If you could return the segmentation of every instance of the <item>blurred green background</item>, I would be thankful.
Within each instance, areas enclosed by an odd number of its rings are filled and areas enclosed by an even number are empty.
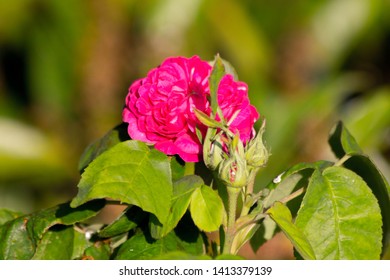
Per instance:
[[[168,0],[164,1],[108,0],[92,1],[66,0],[2,0],[0,4],[0,208],[6,207],[24,212],[29,212],[71,199],[75,195],[78,180],[77,161],[85,146],[122,121],[121,113],[128,86],[168,56],[191,56],[197,54],[203,59],[212,60],[217,52],[235,67],[240,79],[249,85],[251,101],[267,120],[266,139],[272,153],[268,166],[258,177],[258,185],[264,185],[295,162],[334,159],[327,145],[327,135],[337,120],[342,119],[364,150],[370,155],[389,180],[390,172],[390,1],[382,0],[260,0],[256,1],[212,0]]]

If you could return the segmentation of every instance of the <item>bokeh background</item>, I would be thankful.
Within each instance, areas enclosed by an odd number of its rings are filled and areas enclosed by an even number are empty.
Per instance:
[[[235,67],[240,79],[249,85],[250,100],[267,120],[266,141],[272,153],[268,166],[258,177],[257,185],[262,186],[294,163],[322,159],[334,160],[327,144],[327,136],[334,123],[341,119],[389,180],[390,172],[390,1],[384,0],[241,0],[165,0],[111,0],[82,1],[76,0],[0,0],[0,206],[27,213],[71,199],[76,194],[79,175],[77,168],[78,158],[87,145],[121,122],[121,113],[128,86],[168,56],[186,56],[199,55],[202,59],[212,60],[217,52]],[[287,241],[278,235],[272,245],[266,244],[257,253],[245,248],[241,253],[249,258],[290,258],[292,252]]]

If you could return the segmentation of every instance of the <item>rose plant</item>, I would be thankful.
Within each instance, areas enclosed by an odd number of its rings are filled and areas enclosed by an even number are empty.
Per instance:
[[[0,259],[212,259],[239,258],[239,249],[248,242],[254,251],[281,230],[292,243],[297,259],[381,259],[389,255],[390,219],[389,185],[374,163],[362,150],[342,122],[336,124],[329,137],[329,144],[338,160],[296,164],[276,177],[267,186],[256,186],[256,174],[265,170],[270,153],[264,139],[266,121],[250,103],[247,84],[239,80],[232,66],[218,56],[210,63],[193,56],[168,58],[142,78],[130,84],[122,113],[123,122],[86,148],[78,164],[81,175],[77,195],[69,202],[28,214],[22,214],[6,209],[0,209]],[[97,224],[93,219],[108,204],[126,205],[125,209],[111,224]]]

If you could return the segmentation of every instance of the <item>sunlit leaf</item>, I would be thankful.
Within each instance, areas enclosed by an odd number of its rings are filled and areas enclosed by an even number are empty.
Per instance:
[[[353,172],[342,167],[330,167],[321,172],[316,170],[310,180],[309,185],[296,219],[296,226],[303,231],[313,248],[317,259],[379,259],[381,251],[382,229],[382,220],[378,203],[367,184],[357,175]]]
[[[202,184],[202,187],[195,189],[191,197],[190,209],[191,215],[196,226],[202,230],[208,232],[216,231],[222,223],[224,215],[224,208],[223,203],[217,192],[212,189],[208,186]]]
[[[73,248],[74,230],[72,226],[58,226],[60,227],[55,227],[46,232],[43,236],[42,239],[37,242],[37,247],[34,255],[32,259],[39,260],[67,260],[71,259],[73,252]]]
[[[107,150],[119,143],[130,139],[127,133],[127,123],[122,123],[111,130],[105,135],[101,138],[97,140],[86,148],[80,158],[78,168],[81,173],[94,159]]]
[[[137,141],[130,140],[118,144],[101,155],[97,158],[86,168],[78,185],[79,191],[77,195],[71,202],[72,207],[78,206],[90,200],[100,198],[110,198],[125,203],[132,204],[138,206],[145,211],[152,213],[161,221],[165,220],[169,212],[172,193],[172,187],[170,166],[169,161],[166,155],[156,150],[150,149],[144,143]]]
[[[274,220],[294,246],[294,247],[300,254],[304,259],[312,260],[316,258],[315,254],[311,245],[306,237],[300,230],[300,229],[293,224],[292,219],[291,213],[287,207],[283,204],[279,202],[275,202],[275,203],[267,212],[271,217]]]

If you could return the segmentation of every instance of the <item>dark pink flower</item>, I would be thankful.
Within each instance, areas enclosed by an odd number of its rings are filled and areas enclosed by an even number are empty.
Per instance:
[[[178,154],[185,162],[198,162],[202,156],[202,146],[196,134],[197,128],[204,136],[207,129],[196,117],[193,107],[207,114],[211,112],[209,100],[209,79],[211,67],[206,61],[202,61],[197,55],[190,58],[178,57],[168,58],[158,67],[150,71],[145,78],[137,80],[130,86],[126,101],[126,105],[123,111],[123,121],[128,123],[128,131],[130,138],[152,144],[159,150],[168,155]],[[232,75],[225,75],[221,80],[218,90],[218,101],[225,119],[230,120],[237,110],[241,110],[229,127],[233,133],[239,132],[241,140],[245,143],[250,140],[253,135],[253,125],[259,116],[256,110],[249,102],[247,85],[242,82],[234,81]]]
[[[209,110],[209,104],[207,100],[209,93],[208,79],[212,68],[209,64],[195,56],[190,58],[179,57],[166,59],[159,67],[151,70],[145,78],[136,81],[130,86],[126,101],[126,105],[123,111],[123,121],[129,123],[128,132],[131,138],[155,145],[155,148],[169,155],[178,154],[185,162],[196,162],[200,160],[202,152],[202,146],[196,135],[196,126],[204,133],[206,128],[199,123],[193,111],[194,107],[205,112]]]

